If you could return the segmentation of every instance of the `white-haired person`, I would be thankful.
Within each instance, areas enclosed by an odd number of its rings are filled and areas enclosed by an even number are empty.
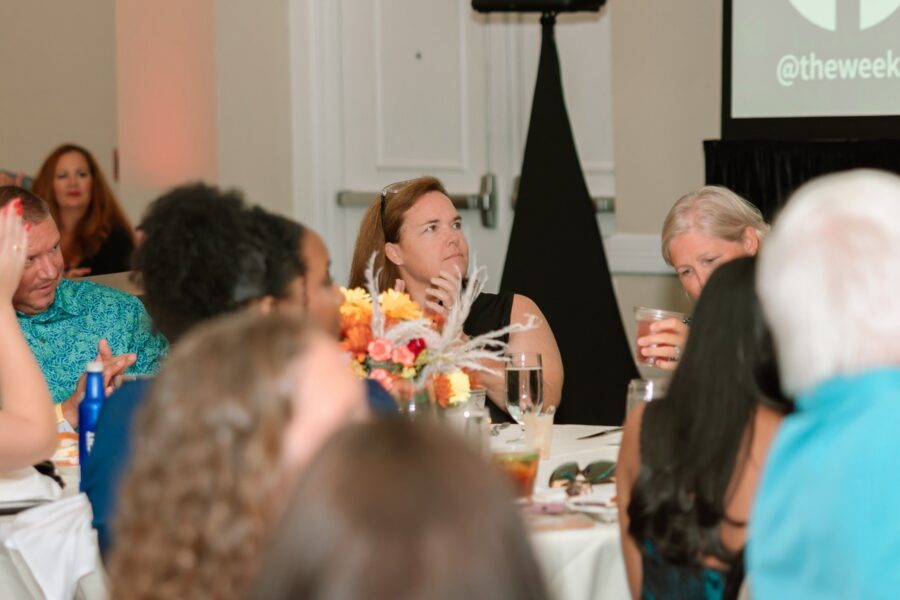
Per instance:
[[[783,389],[796,398],[796,411],[785,419],[771,450],[752,517],[748,556],[751,587],[754,598],[867,598],[897,598],[900,585],[900,361],[900,176],[865,169],[822,177],[797,190],[778,219],[759,258],[757,289],[775,341]]]
[[[662,232],[662,255],[667,264],[673,267],[686,294],[694,301],[698,298],[710,275],[720,265],[740,257],[756,255],[769,228],[758,208],[731,190],[720,186],[706,186],[679,198],[670,210],[664,222]],[[652,323],[650,335],[639,337],[637,343],[643,356],[656,358],[656,367],[672,370],[676,367],[688,335],[688,324],[678,319],[665,319]]]

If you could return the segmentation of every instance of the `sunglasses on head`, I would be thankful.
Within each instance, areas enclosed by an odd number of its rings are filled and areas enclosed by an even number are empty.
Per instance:
[[[576,495],[593,485],[613,482],[615,473],[616,463],[608,460],[601,460],[590,463],[582,469],[574,462],[565,463],[557,467],[550,475],[549,484],[550,488],[565,488],[569,495]]]
[[[386,203],[389,196],[397,193],[413,180],[405,180],[393,183],[392,183],[384,187],[381,192],[380,209],[380,215],[382,231],[384,232]]]

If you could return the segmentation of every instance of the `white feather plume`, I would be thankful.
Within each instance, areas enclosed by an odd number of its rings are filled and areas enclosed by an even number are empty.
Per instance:
[[[372,300],[372,313],[371,328],[374,337],[385,339],[395,346],[405,345],[416,339],[423,339],[428,352],[428,362],[416,378],[420,383],[432,374],[453,372],[462,369],[496,374],[496,370],[484,365],[489,361],[504,363],[508,361],[509,346],[501,338],[511,333],[530,330],[537,326],[537,317],[528,314],[525,323],[514,323],[500,329],[470,338],[464,335],[463,327],[475,300],[482,291],[488,278],[485,268],[475,265],[465,287],[460,293],[459,300],[449,310],[442,329],[438,331],[433,328],[431,320],[426,318],[400,322],[387,329],[380,303],[378,281],[382,270],[374,268],[375,254],[373,254],[365,271],[366,285]]]

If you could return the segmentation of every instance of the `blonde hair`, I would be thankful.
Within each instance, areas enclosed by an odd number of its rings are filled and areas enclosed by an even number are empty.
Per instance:
[[[759,209],[743,198],[725,187],[717,186],[706,186],[680,198],[670,210],[664,222],[662,232],[662,255],[667,264],[673,266],[670,249],[671,241],[676,237],[692,230],[696,230],[708,236],[734,242],[741,241],[748,226],[755,230],[759,241],[762,242],[769,230],[769,225],[765,222]]]
[[[281,313],[264,316],[250,312],[230,315],[195,327],[173,350],[135,422],[136,442],[131,468],[123,484],[113,552],[109,566],[113,598],[243,598],[252,579],[271,520],[290,482],[287,472],[280,467],[285,425],[290,421],[295,394],[292,373],[314,334],[302,320]]]
[[[381,270],[381,275],[378,281],[379,288],[383,290],[391,288],[400,276],[398,266],[386,259],[384,249],[387,242],[395,243],[399,241],[401,228],[404,222],[405,213],[424,195],[435,190],[446,195],[446,190],[437,178],[428,175],[399,184],[393,184],[384,189],[391,189],[390,193],[376,197],[363,217],[357,238],[352,260],[349,287],[363,287],[365,283],[365,271],[372,254],[376,252],[375,267],[376,271]]]

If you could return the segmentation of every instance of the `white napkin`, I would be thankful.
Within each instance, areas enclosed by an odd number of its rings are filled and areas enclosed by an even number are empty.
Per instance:
[[[46,598],[65,600],[73,598],[79,579],[96,569],[99,554],[96,535],[91,525],[92,513],[90,504],[84,493],[79,495],[30,509],[21,513],[11,522],[0,527],[0,540],[9,549],[18,551],[34,576]]]
[[[57,500],[61,495],[63,491],[54,480],[41,474],[34,467],[27,467],[16,471],[0,472],[0,504],[14,504],[32,502]]]

